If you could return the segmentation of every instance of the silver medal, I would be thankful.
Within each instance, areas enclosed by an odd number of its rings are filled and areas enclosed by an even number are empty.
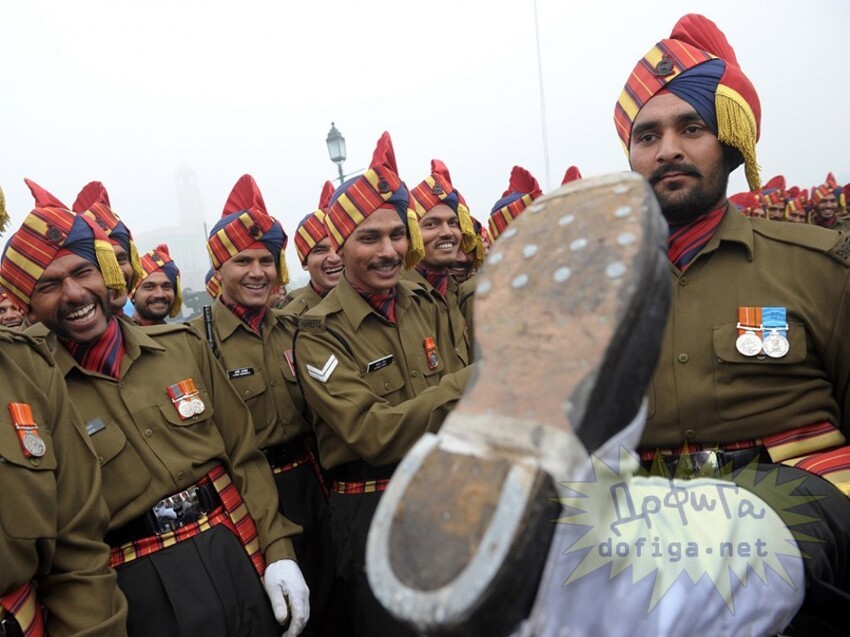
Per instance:
[[[754,331],[747,331],[744,333],[737,337],[736,344],[736,349],[743,355],[749,357],[753,357],[761,353],[763,344],[761,339]]]
[[[195,398],[191,400],[192,407],[194,415],[198,415],[204,412],[205,408],[205,404],[200,398]]]
[[[38,436],[28,432],[24,434],[23,441],[23,445],[29,454],[35,457],[42,457],[46,451],[46,446],[43,440]]]
[[[790,346],[789,342],[786,337],[781,334],[777,331],[771,331],[771,333],[765,336],[763,344],[764,352],[769,356],[773,358],[782,358],[789,352]]]
[[[178,411],[182,418],[186,419],[194,415],[195,411],[191,401],[182,401],[178,403]]]

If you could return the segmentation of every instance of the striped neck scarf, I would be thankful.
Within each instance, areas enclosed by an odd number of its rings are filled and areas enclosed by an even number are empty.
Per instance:
[[[394,287],[386,294],[371,294],[357,287],[352,284],[353,289],[368,303],[373,310],[393,324],[396,324],[395,308],[396,302],[396,288]]]
[[[126,352],[123,335],[118,319],[111,318],[104,333],[96,342],[83,344],[68,340],[62,339],[63,344],[78,364],[87,370],[109,376],[115,379],[119,379],[121,363]]]
[[[721,207],[686,223],[680,224],[670,224],[669,228],[670,232],[668,240],[668,258],[680,271],[684,272],[690,264],[692,260],[705,246],[713,235],[724,215],[726,208],[725,202]]]
[[[440,271],[435,271],[418,264],[415,268],[418,273],[422,275],[443,298],[445,298],[447,293],[448,281],[449,273],[447,269]]]
[[[329,292],[328,290],[324,291],[322,291],[314,285],[313,281],[312,280],[308,283],[312,289],[320,298],[324,298],[328,293]]]
[[[268,308],[264,305],[259,307],[247,307],[240,304],[232,303],[224,300],[223,297],[219,297],[226,308],[232,312],[236,316],[254,332],[260,336],[262,323]]]

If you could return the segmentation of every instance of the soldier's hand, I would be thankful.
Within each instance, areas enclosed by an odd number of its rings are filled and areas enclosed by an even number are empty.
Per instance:
[[[267,566],[264,577],[264,585],[277,621],[282,625],[289,619],[288,629],[284,632],[283,637],[297,637],[301,632],[308,621],[310,612],[309,591],[300,569],[295,561],[290,559],[275,561]]]

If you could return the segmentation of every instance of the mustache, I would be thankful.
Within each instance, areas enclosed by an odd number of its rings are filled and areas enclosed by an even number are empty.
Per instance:
[[[101,308],[102,312],[109,318],[109,314],[106,310],[106,305],[103,299],[95,295],[89,295],[87,298],[77,303],[63,303],[58,309],[58,315],[63,317],[92,303]]]
[[[381,259],[380,261],[373,263],[368,264],[369,269],[375,269],[388,266],[393,267],[401,265],[401,259]]]
[[[666,164],[659,167],[650,174],[648,181],[653,186],[659,181],[669,174],[678,174],[700,178],[703,176],[695,166],[687,164]]]

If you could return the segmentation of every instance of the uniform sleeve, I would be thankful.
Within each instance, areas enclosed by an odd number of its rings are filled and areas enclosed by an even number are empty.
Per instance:
[[[845,437],[850,441],[850,276],[846,276],[842,288],[837,304],[835,315],[837,319],[833,328],[830,341],[827,347],[826,363],[833,387],[833,395],[841,410],[840,428]]]
[[[398,461],[429,428],[437,429],[442,422],[440,417],[432,418],[432,413],[439,412],[444,416],[459,398],[471,374],[472,366],[443,376],[438,385],[427,388],[418,395],[393,406],[362,377],[357,363],[336,339],[325,332],[299,332],[295,343],[297,372],[306,401],[314,413],[361,459],[376,466]],[[324,378],[319,369],[308,372],[308,363],[324,362]]]
[[[290,538],[299,534],[301,529],[278,512],[279,499],[269,464],[257,447],[253,424],[250,412],[228,380],[225,373],[214,357],[208,345],[198,340],[198,357],[213,400],[216,424],[224,441],[230,465],[227,470],[242,497],[258,531],[259,541],[267,563],[283,559],[296,559]]]
[[[49,573],[39,579],[38,598],[47,610],[47,629],[51,637],[70,635],[126,635],[127,602],[117,586],[115,572],[108,567],[109,547],[102,541],[109,522],[107,507],[101,495],[101,479],[96,457],[85,436],[80,418],[71,405],[65,385],[58,368],[52,367],[45,394],[49,397],[53,427],[52,435],[57,462],[56,476],[57,494],[57,533],[55,553]]]

